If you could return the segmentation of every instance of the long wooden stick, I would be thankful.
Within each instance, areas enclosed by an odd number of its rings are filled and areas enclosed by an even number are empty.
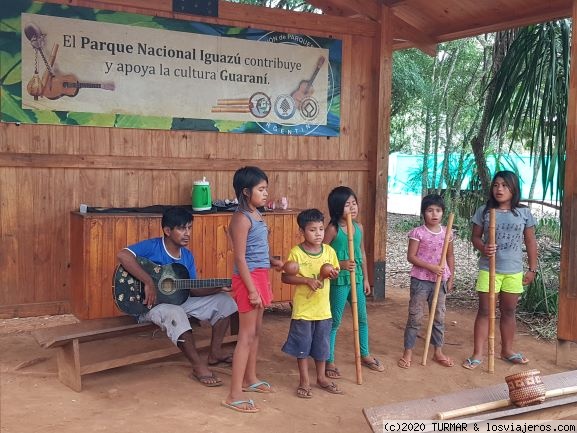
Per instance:
[[[353,328],[354,340],[355,360],[357,384],[362,385],[361,357],[360,354],[360,345],[358,327],[358,308],[357,303],[356,280],[356,271],[350,271],[351,293],[351,308],[353,316]],[[354,230],[351,213],[347,213],[346,217],[347,221],[347,234],[348,238],[349,260],[355,261],[353,233]]]
[[[442,281],[443,274],[437,276],[436,282],[434,288],[433,298],[431,303],[431,307],[429,313],[429,319],[422,362],[422,365],[426,365],[429,347],[431,338],[439,292]],[[446,256],[452,232],[452,228],[454,217],[454,213],[449,214],[441,257],[439,264],[444,269],[446,262]]]
[[[470,406],[445,412],[439,412],[436,417],[441,420],[446,420],[484,412],[503,408],[513,404],[510,399],[504,399]],[[552,398],[577,393],[577,386],[572,386],[570,387],[562,388],[546,391],[545,398]]]
[[[495,283],[496,261],[496,251],[489,259],[489,312],[488,335],[488,373],[494,373],[495,345],[495,322],[496,316],[495,312],[496,308]],[[488,243],[493,246],[496,242],[496,212],[494,208],[491,208],[489,216],[489,238]]]
[[[50,69],[54,64],[57,54],[59,48],[59,44],[54,44],[54,45],[49,58],[47,62],[48,62]],[[42,79],[41,83],[42,85],[42,94],[44,94],[45,93],[45,89],[48,83],[51,72],[48,68],[44,73]]]

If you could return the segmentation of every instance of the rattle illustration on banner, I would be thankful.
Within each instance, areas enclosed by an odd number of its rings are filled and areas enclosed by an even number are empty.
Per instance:
[[[49,59],[46,58],[43,49],[46,39],[46,35],[35,24],[29,23],[24,27],[24,33],[34,50],[35,58],[35,66],[34,73],[27,85],[27,91],[36,101],[40,97],[45,97],[52,100],[65,96],[73,97],[76,96],[81,88],[97,88],[105,90],[115,90],[114,83],[96,83],[80,82],[74,74],[57,74],[53,68],[58,50],[58,44],[54,45]],[[39,54],[46,68],[41,80],[39,76],[38,61]]]

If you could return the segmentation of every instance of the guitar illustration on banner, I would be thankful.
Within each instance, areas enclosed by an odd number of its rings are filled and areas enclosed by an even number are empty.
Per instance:
[[[321,56],[318,60],[314,72],[309,80],[302,80],[299,84],[297,88],[291,93],[291,96],[294,100],[296,104],[297,108],[300,108],[303,100],[310,96],[314,93],[313,83],[318,73],[322,67],[325,62],[325,57]]]
[[[79,82],[75,76],[71,74],[67,74],[65,75],[59,75],[49,76],[45,87],[42,96],[52,100],[57,99],[63,96],[67,96],[72,97],[76,96],[81,88],[96,88],[106,90],[115,90],[115,87],[113,83],[87,83]]]
[[[114,83],[96,83],[80,82],[77,77],[71,74],[56,74],[53,68],[58,50],[58,44],[54,45],[49,59],[46,58],[43,49],[45,43],[46,35],[34,24],[30,23],[25,26],[24,33],[27,38],[30,42],[35,54],[35,69],[32,77],[27,84],[27,91],[36,101],[40,97],[45,97],[52,100],[65,96],[73,97],[76,96],[81,88],[95,88],[107,90],[115,90]],[[46,68],[41,80],[39,76],[38,63],[38,54],[41,58]]]
[[[157,289],[157,304],[166,303],[180,305],[188,299],[191,290],[203,288],[231,287],[231,279],[190,279],[187,267],[177,263],[162,266],[142,257],[136,257],[137,262],[152,278]],[[112,290],[114,302],[121,311],[133,315],[143,314],[149,311],[148,307],[142,303],[145,297],[144,286],[141,281],[135,278],[119,264],[114,273]]]

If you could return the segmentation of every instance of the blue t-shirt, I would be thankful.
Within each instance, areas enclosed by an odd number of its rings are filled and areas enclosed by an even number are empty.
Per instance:
[[[524,229],[535,226],[536,222],[529,208],[525,207],[520,207],[515,209],[516,215],[510,210],[502,210],[496,209],[496,238],[497,250],[495,258],[496,268],[496,273],[503,274],[515,274],[523,271],[523,255]],[[483,234],[482,238],[484,243],[488,243],[489,231],[489,212],[484,214],[485,205],[479,207],[472,218],[472,222],[476,225],[483,227]],[[485,256],[481,256],[479,260],[479,269],[489,271],[489,258]]]
[[[162,236],[157,238],[148,239],[126,247],[126,248],[138,257],[143,257],[157,264],[162,265],[177,263],[184,265],[188,269],[190,279],[196,279],[196,270],[194,258],[191,252],[186,248],[180,248],[180,258],[176,258],[170,255],[166,249]]]

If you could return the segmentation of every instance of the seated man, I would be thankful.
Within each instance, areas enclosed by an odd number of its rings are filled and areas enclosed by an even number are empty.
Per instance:
[[[187,210],[177,207],[171,207],[164,212],[162,218],[162,229],[165,237],[145,240],[127,247],[119,252],[117,257],[124,269],[144,284],[145,298],[143,302],[151,310],[138,317],[139,322],[150,321],[158,325],[181,350],[192,365],[192,376],[202,384],[209,387],[222,385],[222,381],[208,369],[208,364],[214,365],[220,362],[232,362],[232,355],[222,353],[222,342],[230,323],[230,316],[237,311],[236,303],[227,293],[231,288],[195,289],[182,305],[162,304],[155,305],[157,293],[154,281],[148,273],[137,263],[136,257],[143,257],[160,265],[179,263],[186,267],[192,280],[196,278],[196,269],[193,255],[186,247],[189,243],[193,217]],[[210,350],[207,360],[202,359],[196,350],[189,317],[210,321],[212,328],[212,336]]]

